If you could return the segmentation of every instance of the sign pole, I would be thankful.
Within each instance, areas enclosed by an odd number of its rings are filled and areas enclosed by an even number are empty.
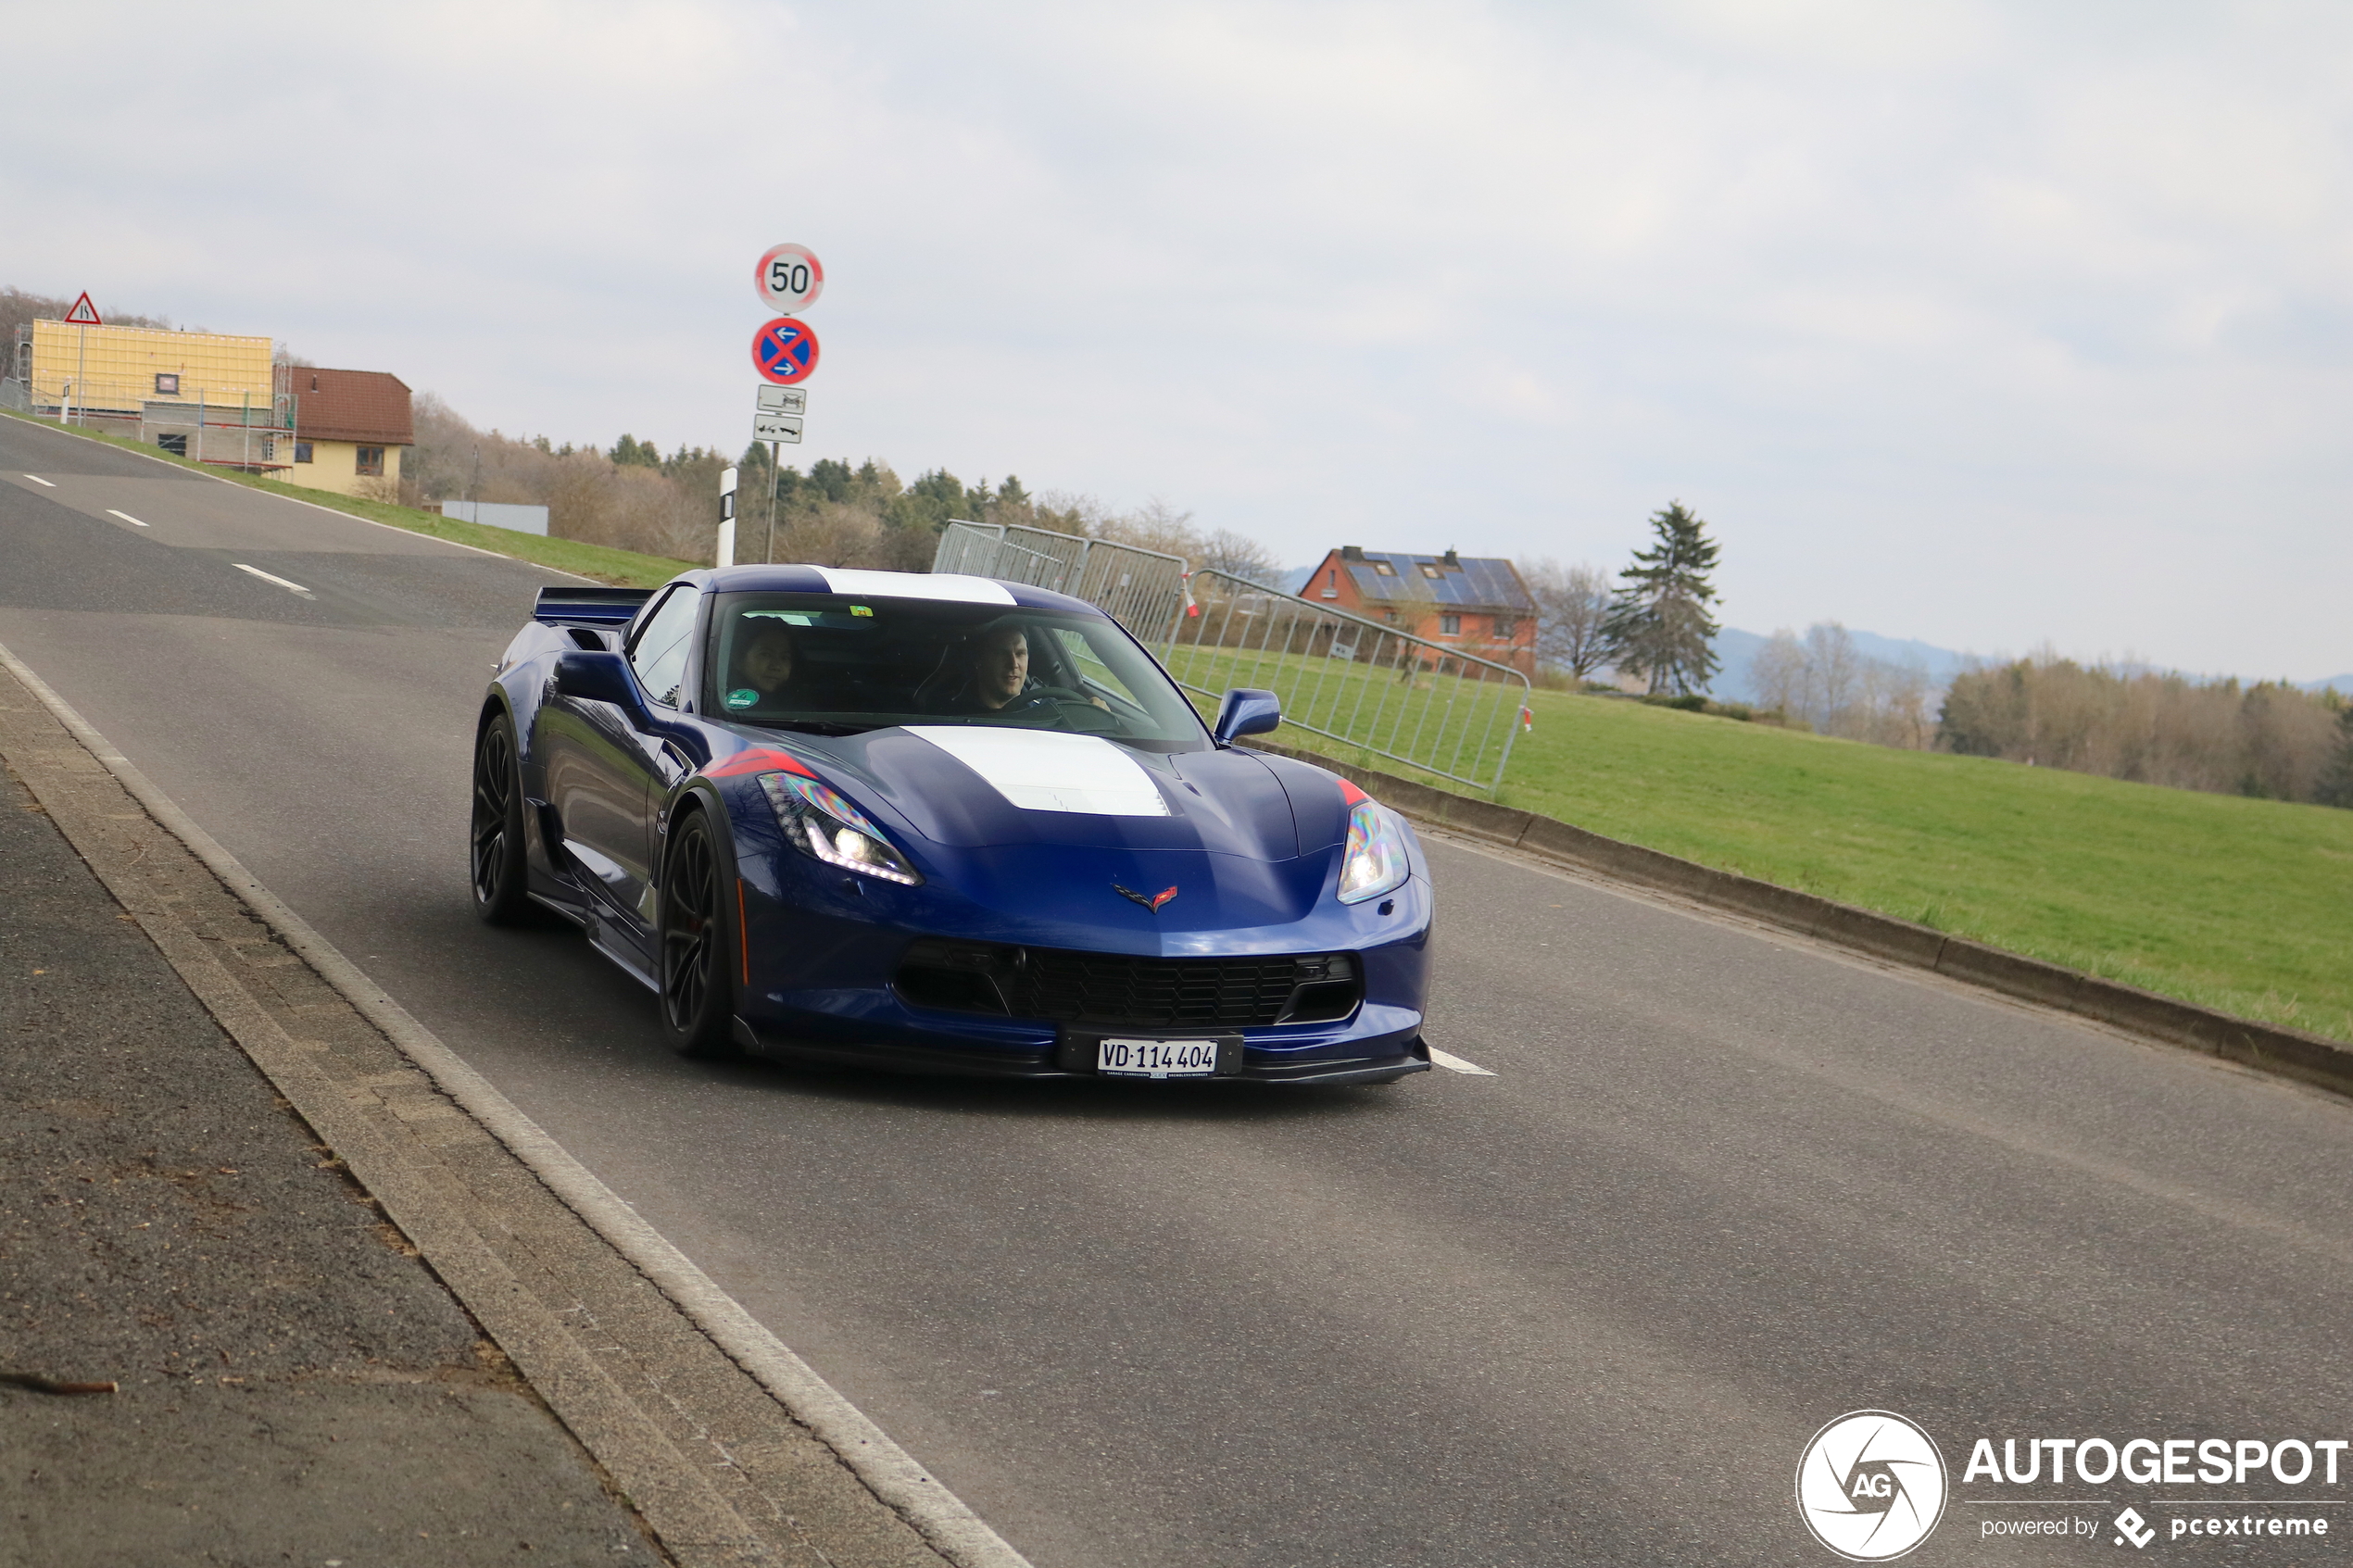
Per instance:
[[[714,565],[722,569],[734,565],[736,550],[736,501],[738,475],[737,468],[731,466],[724,470],[721,477],[720,517]]]
[[[781,443],[771,442],[767,444],[771,458],[771,485],[767,507],[767,538],[762,558],[763,563],[773,562],[775,518],[780,484],[780,465]]]
[[[86,324],[77,328],[78,346],[78,358],[75,386],[78,403],[75,423],[86,425]]]

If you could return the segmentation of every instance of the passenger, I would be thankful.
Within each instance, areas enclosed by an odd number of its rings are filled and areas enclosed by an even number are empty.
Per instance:
[[[789,630],[781,623],[764,619],[741,634],[736,657],[736,682],[725,694],[725,706],[732,709],[775,705],[792,680],[795,665],[795,646]]]

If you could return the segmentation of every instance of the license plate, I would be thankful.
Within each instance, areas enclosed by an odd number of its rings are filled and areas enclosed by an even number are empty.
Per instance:
[[[1097,1070],[1101,1074],[1156,1078],[1210,1076],[1215,1073],[1219,1043],[1210,1039],[1176,1039],[1105,1038],[1099,1044]]]

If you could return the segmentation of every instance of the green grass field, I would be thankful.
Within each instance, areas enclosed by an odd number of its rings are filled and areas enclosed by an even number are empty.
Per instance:
[[[570,540],[543,537],[452,519],[401,506],[341,495],[172,457],[150,445],[69,426],[67,433],[213,475],[254,489],[307,502],[355,516],[622,586],[653,588],[695,564]],[[57,430],[54,420],[34,420],[12,410],[0,410],[8,417]]]
[[[1497,799],[1616,838],[1865,908],[2222,1010],[2353,1042],[2353,811],[2174,790],[1984,759],[1895,750],[1614,698],[1537,691],[1535,732],[1517,735]],[[1270,659],[1255,671],[1235,668],[1223,650],[1177,647],[1171,656],[1178,678],[1216,690],[1228,675],[1254,677],[1283,690],[1288,716],[1365,741],[1369,726],[1344,719],[1371,708],[1292,702],[1292,692],[1332,682],[1330,659]],[[1305,749],[1457,789],[1466,787],[1292,725],[1275,738]],[[1424,679],[1441,702],[1451,679]],[[1365,679],[1359,671],[1338,678],[1347,691]]]
[[[1499,800],[1694,861],[1840,900],[2222,1010],[2353,1042],[2353,810],[2174,790],[1980,759],[1901,751],[1604,697],[1538,692],[1534,732],[1517,738]]]

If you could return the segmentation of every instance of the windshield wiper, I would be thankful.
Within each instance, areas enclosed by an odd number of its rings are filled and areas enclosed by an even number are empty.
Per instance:
[[[862,734],[880,726],[875,724],[810,720],[791,720],[777,719],[751,721],[757,727],[790,731],[833,736],[842,736]]]

